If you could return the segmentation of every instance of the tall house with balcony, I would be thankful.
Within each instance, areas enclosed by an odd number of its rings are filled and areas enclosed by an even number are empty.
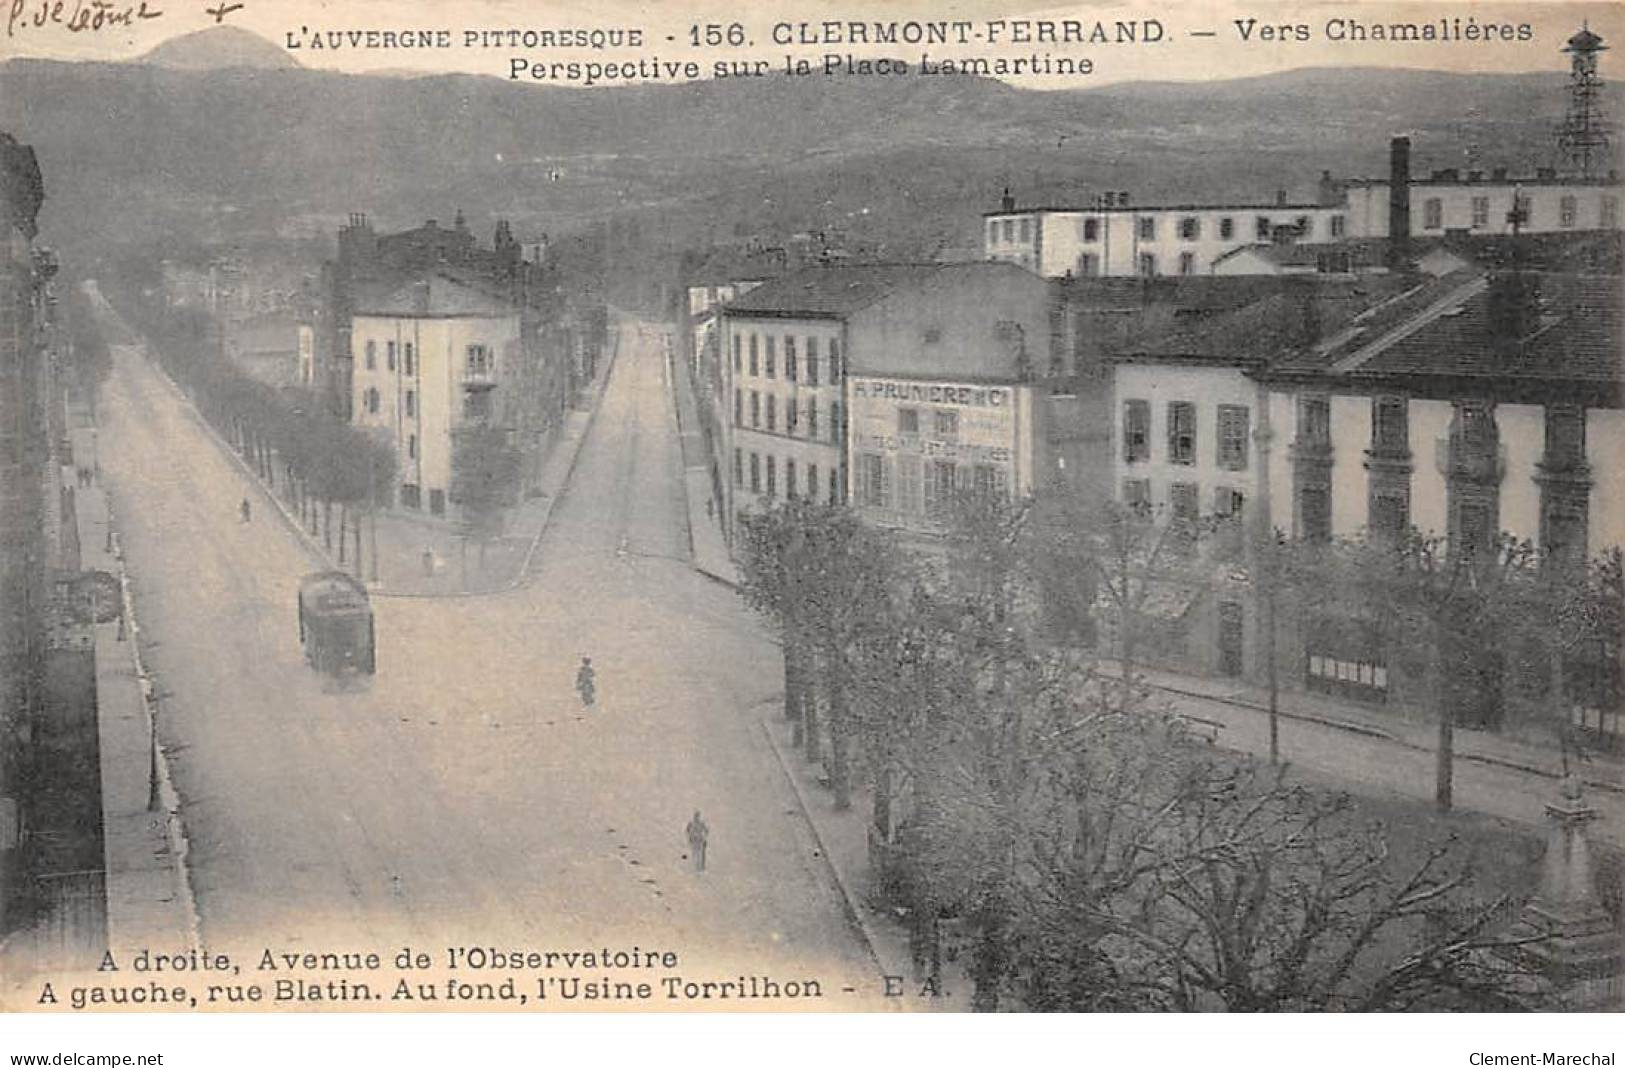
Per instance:
[[[426,277],[392,289],[363,290],[356,297],[349,339],[355,353],[351,401],[355,425],[372,430],[395,450],[399,505],[435,516],[445,515],[452,479],[452,456],[456,431],[472,423],[511,427],[518,410],[523,364],[521,313],[514,305],[479,288],[433,272]]]

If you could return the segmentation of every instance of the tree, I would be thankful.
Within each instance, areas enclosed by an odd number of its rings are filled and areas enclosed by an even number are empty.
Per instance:
[[[451,501],[461,507],[465,537],[474,537],[480,548],[480,566],[484,567],[484,550],[489,540],[499,536],[504,528],[506,511],[516,500],[522,459],[504,429],[476,422],[458,429],[453,434]]]

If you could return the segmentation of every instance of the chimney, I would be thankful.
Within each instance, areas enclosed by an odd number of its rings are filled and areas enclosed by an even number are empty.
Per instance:
[[[1402,136],[1392,138],[1390,146],[1388,265],[1390,271],[1398,272],[1408,269],[1410,256],[1410,138]]]
[[[1537,179],[1543,181],[1552,181],[1556,179],[1557,173],[1554,168],[1544,167],[1537,169]]]
[[[1009,188],[1005,186],[1001,199],[1001,211],[1007,213],[1014,212],[1016,207],[1016,201]]]
[[[1118,199],[1118,205],[1121,207],[1128,207],[1130,204],[1130,195],[1128,191],[1119,191],[1117,195]]]
[[[1483,170],[1469,170],[1467,173],[1467,182],[1472,183],[1482,182],[1484,175]]]
[[[1323,170],[1318,183],[1317,194],[1317,205],[1324,207],[1333,207],[1342,203],[1344,196],[1344,190],[1341,184],[1333,178],[1329,170]]]
[[[1288,202],[1287,191],[1283,189],[1278,189],[1276,193],[1276,206],[1285,206]]]
[[[1508,168],[1504,167],[1497,167],[1492,169],[1491,176],[1492,180],[1496,182],[1505,182],[1508,177]]]

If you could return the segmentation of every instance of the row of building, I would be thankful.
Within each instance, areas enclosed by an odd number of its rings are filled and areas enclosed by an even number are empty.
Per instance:
[[[1002,209],[985,217],[985,260],[976,263],[823,265],[782,273],[750,269],[690,280],[688,330],[729,531],[749,512],[789,498],[850,505],[863,518],[920,539],[941,531],[944,506],[965,491],[1021,496],[1059,483],[1088,499],[1146,505],[1157,516],[1320,540],[1415,531],[1446,538],[1453,552],[1471,552],[1506,532],[1553,556],[1586,559],[1625,543],[1625,384],[1617,176],[1409,175],[1409,141],[1395,138],[1387,181],[1323,181],[1317,204],[1129,206],[1119,198],[1086,211]],[[1268,669],[1256,593],[1233,561],[1217,560],[1207,576],[1156,600],[1157,653],[1177,667],[1262,680]],[[1379,704],[1411,698],[1373,630],[1328,611],[1302,619],[1276,662],[1297,685]],[[1459,718],[1494,727],[1502,718],[1498,685],[1464,693]],[[1142,269],[1189,256],[1191,270]],[[1600,727],[1617,738],[1617,713]]]

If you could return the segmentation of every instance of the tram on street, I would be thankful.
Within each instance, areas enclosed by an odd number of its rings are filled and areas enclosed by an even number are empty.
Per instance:
[[[298,597],[298,615],[300,640],[307,662],[319,672],[337,676],[352,674],[374,675],[376,664],[374,619],[367,591],[359,580],[344,571],[326,571],[307,575],[301,582]]]

